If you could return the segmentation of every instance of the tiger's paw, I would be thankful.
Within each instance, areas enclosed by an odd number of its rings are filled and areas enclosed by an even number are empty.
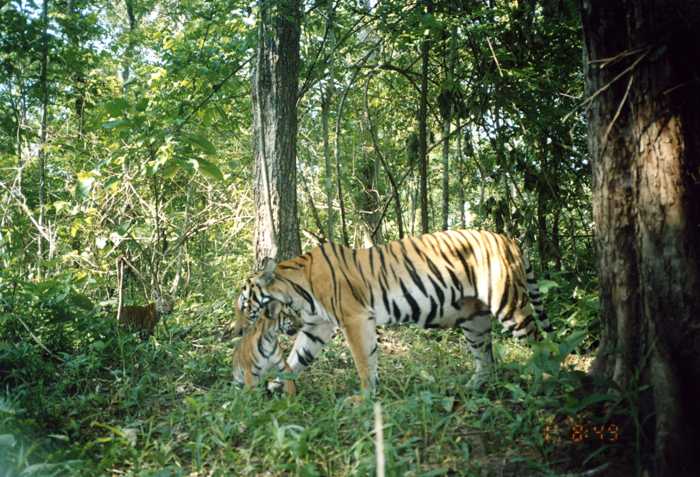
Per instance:
[[[485,383],[489,381],[490,373],[484,372],[476,372],[470,379],[467,383],[466,386],[467,389],[473,391],[478,391],[483,387]]]
[[[357,395],[348,396],[344,401],[352,407],[357,407],[361,405],[369,400],[368,397],[364,396],[361,394],[355,394]]]
[[[266,387],[267,391],[270,396],[278,396],[284,394],[285,386],[283,381],[276,379],[275,380],[268,382]]]
[[[268,395],[273,396],[280,396],[284,394],[290,396],[296,394],[296,386],[293,380],[285,380],[275,379],[267,384],[266,388]]]
[[[373,402],[377,391],[371,390],[363,390],[358,394],[346,397],[345,401],[354,407],[361,405],[365,403],[369,403]]]

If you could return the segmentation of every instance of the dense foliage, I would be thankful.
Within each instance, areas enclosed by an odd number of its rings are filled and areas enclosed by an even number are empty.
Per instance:
[[[227,0],[90,2],[14,0],[0,6],[0,380],[0,460],[9,463],[0,475],[18,475],[31,464],[46,463],[37,472],[125,472],[133,474],[242,473],[365,474],[373,468],[371,408],[350,406],[342,399],[354,390],[352,364],[342,342],[336,343],[301,381],[299,398],[268,400],[261,394],[242,394],[230,387],[230,327],[237,285],[251,270],[252,170],[250,67],[256,40],[255,5]],[[456,335],[407,330],[386,332],[387,354],[381,361],[388,458],[391,472],[436,475],[449,469],[465,473],[465,463],[495,471],[501,458],[540,470],[589,467],[620,446],[569,451],[542,437],[547,418],[574,417],[597,400],[582,403],[576,391],[581,375],[565,370],[555,386],[540,375],[556,373],[568,352],[586,353],[597,345],[588,166],[583,135],[580,25],[573,1],[309,2],[303,4],[298,151],[299,218],[306,248],[322,237],[363,247],[420,231],[417,115],[421,74],[428,73],[429,226],[488,228],[524,238],[539,269],[560,344],[547,343],[527,366],[528,351],[505,340],[503,377],[481,396],[467,396],[459,389],[470,373],[468,356]],[[116,326],[119,261],[126,261],[123,303],[146,303],[159,288],[178,297],[176,313],[159,325],[156,336],[145,343]],[[428,43],[427,72],[421,70],[419,50]],[[624,403],[625,395],[598,396],[600,402]],[[538,385],[538,394],[523,390]]]

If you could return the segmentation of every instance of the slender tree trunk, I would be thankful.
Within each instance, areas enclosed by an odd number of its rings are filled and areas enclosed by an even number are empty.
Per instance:
[[[399,238],[403,238],[404,234],[402,211],[400,197],[400,192],[396,181],[390,167],[385,158],[380,148],[369,107],[368,92],[371,75],[365,83],[364,98],[364,107],[365,117],[375,153],[378,160],[384,170],[392,188],[392,195],[394,203],[397,226]],[[380,238],[378,243],[383,242]],[[374,168],[378,169],[378,166]]]
[[[446,117],[443,121],[443,136],[442,165],[443,166],[442,175],[442,230],[447,230],[449,226],[449,151],[450,147],[449,143],[450,127],[451,109],[451,105],[449,106],[450,112],[447,119]]]
[[[42,38],[42,54],[40,80],[42,88],[42,109],[40,139],[40,146],[38,154],[39,164],[39,216],[38,220],[40,228],[44,228],[46,221],[45,211],[46,207],[47,190],[46,179],[46,153],[48,133],[48,58],[49,54],[48,31],[48,16],[49,0],[44,0],[42,14],[43,29]],[[43,240],[40,233],[38,237],[38,252],[39,262],[43,259],[44,253],[43,244]],[[51,249],[51,244],[49,243],[49,249]]]
[[[464,188],[465,188],[464,182],[465,176],[465,161],[462,143],[463,132],[461,130],[461,122],[458,116],[457,123],[457,143],[459,174],[458,193],[460,208],[460,221],[462,229],[466,229],[467,225],[466,223],[465,198]]]
[[[552,230],[550,238],[551,252],[555,262],[554,266],[556,271],[562,271],[562,260],[560,240],[560,226],[561,208],[557,208],[553,211],[552,226]]]
[[[334,217],[333,202],[333,174],[331,160],[329,129],[329,124],[330,106],[332,95],[332,89],[329,85],[322,94],[321,103],[321,115],[323,142],[324,170],[325,171],[324,178],[327,210],[326,223],[326,238],[331,241],[333,240]]]
[[[258,43],[252,89],[255,148],[255,176],[254,199],[257,207],[254,241],[256,259],[259,265],[267,257],[283,260],[297,255],[301,252],[297,213],[296,172],[297,102],[299,64],[300,0],[261,0],[259,4],[258,31]]]
[[[454,88],[453,79],[457,57],[456,45],[457,35],[457,29],[454,25],[451,29],[449,51],[449,63],[447,75],[448,94],[446,100],[443,105],[443,139],[442,162],[443,169],[442,174],[442,229],[447,230],[449,226],[449,165],[450,135],[453,107]]]
[[[343,244],[349,246],[349,238],[347,228],[346,214],[342,189],[340,158],[340,149],[341,127],[345,103],[350,90],[355,85],[358,74],[361,70],[361,66],[369,59],[373,52],[371,49],[360,61],[356,66],[356,68],[348,83],[345,87],[341,96],[337,112],[335,131],[335,143],[334,154],[336,173],[336,184],[339,203],[341,223],[341,235],[343,240]]]
[[[420,164],[420,197],[421,219],[421,229],[422,233],[426,233],[430,232],[429,217],[428,188],[428,165],[427,142],[427,104],[430,40],[425,36],[420,45],[421,55],[421,72],[420,95],[418,120],[419,138],[419,149],[418,153]],[[428,12],[432,12],[432,4],[431,0],[425,0],[417,4],[421,10],[425,7]]]
[[[643,450],[655,457],[642,463],[654,476],[700,476],[700,406],[700,292],[700,97],[697,93],[697,82],[700,77],[700,43],[696,40],[700,25],[700,4],[673,0],[581,0],[586,52],[586,89],[591,101],[589,111],[589,146],[593,163],[593,209],[600,269],[602,341],[593,372],[613,378],[623,388],[651,386],[640,393],[638,422],[646,423],[647,439],[642,440]]]
[[[127,96],[131,73],[131,65],[133,53],[135,46],[135,39],[134,35],[137,25],[136,13],[134,8],[136,0],[124,0],[129,24],[129,34],[127,43],[127,47],[125,52],[122,71],[122,91],[125,98]]]
[[[379,161],[376,158],[370,159],[367,154],[367,148],[365,143],[366,133],[365,128],[369,128],[367,124],[360,123],[361,151],[361,158],[356,163],[357,178],[362,185],[362,189],[359,193],[357,200],[358,209],[360,214],[360,222],[362,223],[361,240],[363,247],[367,247],[380,244],[382,240],[382,236],[379,224],[381,220],[379,197],[379,193],[377,183],[377,165]]]
[[[333,241],[334,219],[335,217],[333,203],[334,196],[332,164],[331,163],[330,136],[329,124],[330,108],[334,93],[334,84],[331,74],[325,86],[322,87],[321,96],[321,112],[323,143],[323,149],[325,172],[325,188],[327,209],[326,226],[326,234],[327,240]],[[326,26],[328,41],[328,47],[329,51],[333,51],[336,43],[335,30],[335,6],[333,2],[328,2],[326,6]],[[328,65],[329,69],[333,67],[332,63]]]
[[[540,173],[537,178],[537,185],[536,189],[537,197],[537,240],[541,271],[548,271],[549,257],[549,242],[547,222],[547,215],[549,206],[548,202],[549,198],[548,182],[547,140],[546,134],[542,133],[539,142]]]

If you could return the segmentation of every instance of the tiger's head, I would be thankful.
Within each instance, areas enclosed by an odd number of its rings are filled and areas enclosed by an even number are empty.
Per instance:
[[[174,300],[171,296],[167,295],[161,295],[156,291],[154,291],[155,304],[156,310],[160,316],[166,315],[170,314],[173,310],[174,306]]]
[[[275,300],[273,296],[268,291],[266,287],[274,280],[276,264],[274,260],[268,259],[265,263],[263,269],[250,277],[246,281],[240,292],[237,302],[237,309],[240,314],[246,316],[250,321],[255,322],[258,318],[264,308],[271,302]]]
[[[238,316],[232,332],[233,336],[244,336],[253,325],[256,332],[264,333],[271,329],[291,336],[297,333],[299,326],[299,319],[295,312],[289,307],[276,300],[272,300],[262,307],[258,314],[264,319],[256,321],[252,320],[249,315],[239,310]]]
[[[264,373],[276,366],[281,372],[284,361],[281,349],[277,345],[279,333],[294,334],[298,328],[295,318],[281,303],[273,301],[261,311],[261,319],[253,324],[244,316],[239,319],[238,326],[241,321],[245,321],[245,327],[241,329],[241,333],[246,332],[236,345],[233,354],[233,381],[236,386],[242,388],[246,387],[251,388],[257,384]],[[284,386],[287,394],[294,394],[296,389],[292,380],[286,380]]]

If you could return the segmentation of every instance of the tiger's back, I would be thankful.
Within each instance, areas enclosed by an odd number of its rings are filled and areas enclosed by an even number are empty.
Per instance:
[[[151,336],[160,317],[156,309],[155,303],[151,303],[147,305],[130,305],[122,306],[119,316],[119,324],[132,331],[138,331],[144,337]]]
[[[358,313],[367,314],[379,325],[388,325],[412,323],[422,327],[455,327],[469,319],[464,310],[474,313],[489,312],[500,320],[510,330],[526,334],[536,331],[530,301],[541,304],[530,299],[529,283],[534,286],[534,276],[528,277],[528,263],[515,242],[502,235],[484,231],[446,231],[414,237],[409,237],[382,245],[363,249],[353,249],[327,242],[305,255],[279,264],[281,272],[301,267],[313,269],[309,280],[314,297],[331,316],[338,318]],[[543,311],[540,306],[538,311],[545,320]]]

